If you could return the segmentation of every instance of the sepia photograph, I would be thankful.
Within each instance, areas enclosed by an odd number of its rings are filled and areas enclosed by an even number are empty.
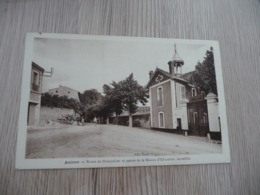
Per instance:
[[[174,165],[216,163],[226,163],[230,162],[227,122],[219,45],[217,41],[169,39],[133,37],[123,37],[80,35],[29,33],[26,40],[18,136],[16,160],[16,169],[73,168],[112,167],[139,166]]]

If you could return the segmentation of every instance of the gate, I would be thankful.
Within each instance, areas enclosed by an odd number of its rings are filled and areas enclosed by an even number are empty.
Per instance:
[[[201,101],[191,102],[187,104],[188,114],[188,123],[190,134],[191,135],[204,136],[202,137],[207,136],[207,134],[209,131],[208,115],[207,108],[207,104],[206,100],[199,100]]]

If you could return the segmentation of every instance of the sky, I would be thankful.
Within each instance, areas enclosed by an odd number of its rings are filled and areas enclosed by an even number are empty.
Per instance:
[[[141,85],[146,85],[149,80],[149,70],[155,70],[157,67],[169,72],[168,61],[172,60],[174,52],[174,42],[170,39],[161,41],[157,38],[155,41],[144,39],[118,40],[78,39],[34,38],[33,61],[49,72],[52,66],[55,73],[50,77],[43,77],[43,92],[46,92],[50,89],[58,87],[60,85],[66,86],[82,92],[89,89],[96,89],[102,93],[104,84],[109,84],[113,81],[119,81],[124,79],[132,73],[134,74],[134,78]],[[194,70],[198,61],[202,61],[205,56],[206,50],[210,50],[210,45],[190,44],[182,44],[178,40],[176,44],[178,54],[184,61],[184,65],[181,72],[185,73]]]

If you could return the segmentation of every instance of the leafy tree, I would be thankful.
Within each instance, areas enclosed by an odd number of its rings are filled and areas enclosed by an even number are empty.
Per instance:
[[[51,107],[60,107],[59,100],[59,96],[57,95],[52,95],[47,92],[47,93],[42,94],[41,100],[41,104],[42,106]]]
[[[112,87],[108,86],[104,86],[104,92],[106,95],[105,97],[108,99],[111,106],[114,110],[115,112],[120,113],[121,113],[123,109],[129,112],[129,126],[133,127],[132,126],[133,121],[132,120],[132,114],[135,113],[138,107],[137,105],[138,103],[139,102],[144,105],[147,103],[147,98],[149,97],[147,88],[146,90],[141,84],[140,86],[136,80],[134,80],[133,73],[131,73],[126,79],[118,82],[119,83],[113,82],[111,83]]]
[[[115,113],[117,120],[116,119],[118,125],[118,118],[122,112],[123,110],[123,105],[122,103],[120,94],[117,94],[112,86],[111,88],[110,86],[105,84],[103,87],[103,91],[105,95],[103,99],[103,103],[104,107],[106,110],[108,115],[112,113]],[[116,83],[114,82],[110,85],[115,86],[116,86]]]
[[[89,89],[91,90],[86,90],[82,93],[78,93],[80,102],[81,102],[83,108],[83,112],[82,110],[85,119],[87,120],[85,121],[91,121],[96,115],[94,108],[98,101],[100,101],[102,97],[101,93],[100,93],[95,89]]]
[[[69,100],[68,96],[59,96],[58,99],[58,107],[61,108],[69,108],[70,107],[69,104],[68,100]]]
[[[211,49],[206,51],[206,53],[203,62],[198,62],[195,68],[195,70],[194,81],[197,86],[207,94],[210,92],[212,92],[217,95],[217,88],[215,71],[214,58],[213,52],[213,48],[211,46]]]
[[[51,95],[48,93],[43,93],[41,97],[41,106],[43,106],[52,107],[51,102]]]
[[[72,109],[76,112],[74,113],[78,113],[78,114],[82,115],[83,106],[82,105],[78,100],[71,98],[69,98],[67,104],[68,102],[68,108]]]
[[[99,100],[101,99],[101,93],[100,93],[95,89],[89,89],[91,90],[86,90],[81,94],[80,92],[78,93],[80,102],[87,106],[94,104]]]
[[[90,107],[91,111],[91,113],[92,113],[97,117],[98,117],[102,120],[107,120],[107,124],[108,123],[108,119],[109,117],[112,113],[111,105],[107,102],[105,97],[101,96],[103,97],[93,105]]]
[[[71,98],[68,98],[68,96],[64,96],[52,95],[47,92],[47,93],[42,94],[41,101],[41,106],[52,107],[72,109],[76,112],[74,113],[80,113],[82,107],[79,101],[75,99]]]

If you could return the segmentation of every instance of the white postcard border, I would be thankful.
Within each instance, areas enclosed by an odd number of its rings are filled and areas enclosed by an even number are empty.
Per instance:
[[[26,37],[25,52],[23,71],[19,118],[16,158],[16,169],[53,169],[76,168],[86,168],[109,167],[121,167],[144,166],[180,165],[205,164],[226,163],[230,163],[230,151],[228,137],[228,129],[226,113],[226,105],[224,95],[224,88],[221,64],[220,51],[219,45],[217,41],[197,40],[171,39],[136,37],[101,36],[89,35],[52,34],[46,33],[28,33]],[[217,84],[219,96],[218,95],[219,103],[219,110],[221,118],[222,149],[222,153],[218,154],[197,154],[183,155],[161,156],[134,156],[126,157],[92,158],[68,158],[46,159],[25,159],[26,149],[27,125],[26,120],[27,114],[27,105],[29,100],[30,90],[30,79],[31,63],[33,55],[33,44],[34,38],[72,39],[97,40],[106,40],[129,41],[169,42],[170,41],[179,44],[202,44],[212,46],[214,49],[214,55]]]

